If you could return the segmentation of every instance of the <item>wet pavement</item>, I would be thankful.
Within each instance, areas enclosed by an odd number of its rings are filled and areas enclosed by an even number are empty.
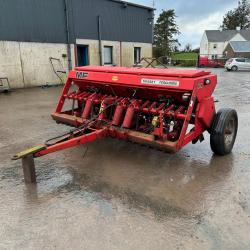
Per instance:
[[[0,249],[175,249],[250,249],[250,142],[249,138],[250,124],[250,72],[225,72],[221,69],[214,69],[220,78],[215,94],[217,108],[224,107],[233,107],[239,112],[239,129],[236,143],[232,154],[224,157],[214,156],[210,149],[208,133],[206,133],[204,142],[188,146],[176,154],[169,154],[132,143],[110,139],[106,139],[36,159],[37,185],[25,185],[20,161],[10,161],[11,156],[19,151],[42,142],[69,129],[63,125],[57,125],[49,116],[55,106],[61,91],[60,87],[19,90],[6,95],[0,94],[0,245]]]

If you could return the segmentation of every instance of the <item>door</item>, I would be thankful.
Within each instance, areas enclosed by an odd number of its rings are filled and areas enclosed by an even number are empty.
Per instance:
[[[89,47],[86,45],[77,45],[77,66],[85,66],[89,65]]]
[[[235,61],[237,62],[236,65],[237,66],[239,70],[244,70],[246,66],[245,59],[246,58],[236,58]]]
[[[250,59],[246,59],[246,70],[249,70],[250,72]]]

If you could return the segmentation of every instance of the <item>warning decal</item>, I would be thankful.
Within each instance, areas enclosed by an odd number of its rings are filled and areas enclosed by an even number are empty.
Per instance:
[[[179,81],[173,80],[166,80],[150,79],[142,79],[141,82],[143,84],[147,84],[160,85],[169,86],[178,87],[179,85]]]

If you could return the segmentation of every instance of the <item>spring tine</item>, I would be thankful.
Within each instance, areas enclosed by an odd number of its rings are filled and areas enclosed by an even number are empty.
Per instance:
[[[156,109],[156,112],[159,112],[162,108],[163,110],[163,107],[167,104],[163,103]]]
[[[148,99],[142,106],[142,109],[146,108],[150,102]]]
[[[183,112],[185,108],[183,107],[185,106],[180,106],[180,107],[176,109],[175,114],[175,115]]]
[[[149,110],[153,109],[153,107],[154,109],[157,104],[157,102],[153,102],[149,108]]]

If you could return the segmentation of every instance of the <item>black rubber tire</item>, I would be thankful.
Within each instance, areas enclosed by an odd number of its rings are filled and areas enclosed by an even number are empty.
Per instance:
[[[225,69],[230,72],[232,70],[227,68]]]
[[[225,155],[231,153],[232,149],[234,145],[237,133],[238,127],[238,119],[237,112],[233,109],[227,108],[223,108],[225,109],[220,109],[215,115],[211,129],[210,140],[210,145],[213,152],[218,155]],[[228,126],[232,126],[231,130]]]
[[[231,70],[234,71],[238,71],[238,67],[234,65],[235,66],[232,66]]]

